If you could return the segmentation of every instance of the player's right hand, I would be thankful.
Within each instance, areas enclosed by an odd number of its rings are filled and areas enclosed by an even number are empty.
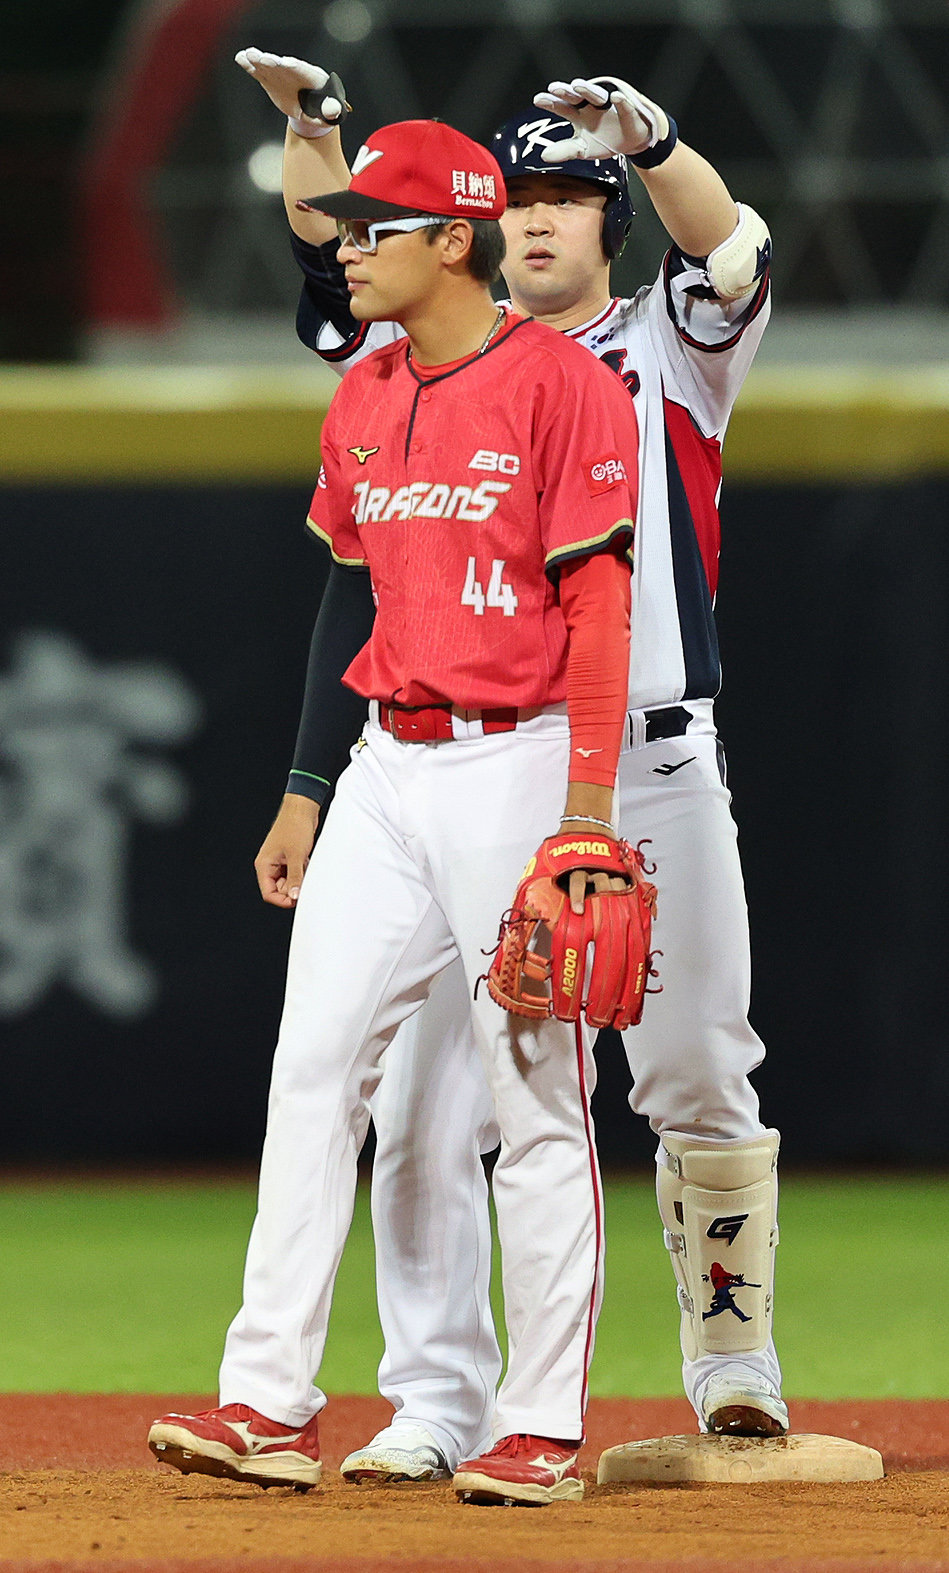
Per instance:
[[[292,57],[280,56],[251,47],[238,52],[234,61],[259,82],[278,109],[288,117],[294,131],[303,136],[321,137],[336,127],[344,117],[345,103],[331,91],[318,105],[319,115],[303,114],[299,99],[300,90],[323,90],[331,80],[331,74],[319,66]],[[316,107],[312,99],[309,106]]]
[[[277,816],[255,860],[254,866],[261,896],[265,902],[284,908],[295,907],[312,850],[319,820],[320,805],[309,798],[296,794],[286,794]]]

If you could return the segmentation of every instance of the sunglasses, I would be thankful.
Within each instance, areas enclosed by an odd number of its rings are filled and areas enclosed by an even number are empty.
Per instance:
[[[373,222],[341,218],[337,223],[340,245],[350,245],[362,253],[369,254],[376,252],[380,239],[393,232],[406,233],[430,226],[446,223],[443,217],[423,215],[389,219]]]

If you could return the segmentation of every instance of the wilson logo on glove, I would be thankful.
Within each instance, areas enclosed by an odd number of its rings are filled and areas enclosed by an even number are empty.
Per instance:
[[[575,854],[585,857],[604,857],[609,858],[611,854],[611,844],[605,841],[579,840],[570,840],[556,843],[549,848],[547,855],[552,859],[556,859]]]
[[[590,1026],[623,1029],[640,1021],[647,980],[653,973],[650,950],[651,926],[656,907],[656,890],[646,877],[642,852],[626,843],[551,837],[544,841],[519,883],[511,910],[502,919],[498,944],[485,979],[493,1000],[511,1013],[531,1019],[578,1020],[582,1010]],[[624,888],[586,894],[581,914],[573,912],[567,892],[570,874],[577,869],[623,878]]]

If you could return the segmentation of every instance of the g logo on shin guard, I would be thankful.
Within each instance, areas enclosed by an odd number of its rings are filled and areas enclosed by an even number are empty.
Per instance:
[[[744,1214],[715,1218],[706,1232],[707,1238],[717,1240],[725,1240],[729,1247],[734,1241],[749,1216],[748,1212]]]

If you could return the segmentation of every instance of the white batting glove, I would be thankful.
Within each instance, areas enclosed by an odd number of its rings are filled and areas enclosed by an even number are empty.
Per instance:
[[[590,159],[623,154],[642,167],[651,167],[664,160],[672,150],[677,136],[675,124],[662,109],[625,81],[610,76],[588,79],[577,78],[568,83],[557,81],[550,83],[546,91],[535,95],[534,104],[549,113],[554,113],[573,124],[575,137],[542,149],[543,162],[555,163],[573,159]]]
[[[322,137],[338,126],[348,110],[339,78],[320,67],[295,58],[264,52],[252,47],[239,51],[235,57],[236,63],[257,80],[279,110],[286,115],[294,132],[308,138]],[[306,114],[301,109],[300,93],[308,94]],[[318,96],[324,88],[329,90],[322,99]]]

